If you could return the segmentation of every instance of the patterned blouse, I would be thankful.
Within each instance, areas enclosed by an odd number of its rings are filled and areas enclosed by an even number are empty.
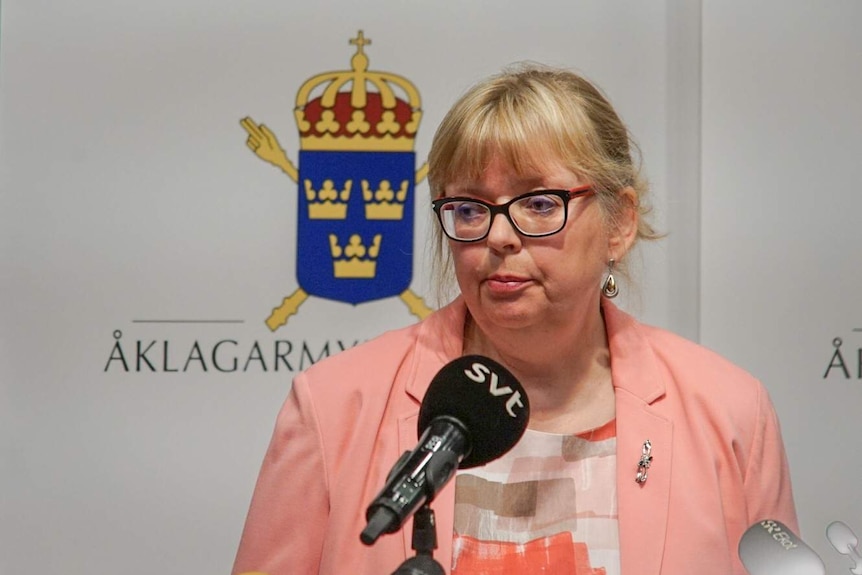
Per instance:
[[[616,486],[616,428],[613,420],[598,428],[576,435],[563,435],[527,430],[517,445],[501,458],[481,467],[459,471],[456,478],[455,511],[452,575],[562,574],[581,575],[620,575],[620,567]]]

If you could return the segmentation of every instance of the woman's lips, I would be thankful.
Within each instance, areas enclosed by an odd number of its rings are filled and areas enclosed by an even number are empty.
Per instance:
[[[492,293],[505,294],[511,294],[524,289],[531,283],[531,279],[526,277],[503,275],[492,275],[487,278],[485,282],[486,286]]]

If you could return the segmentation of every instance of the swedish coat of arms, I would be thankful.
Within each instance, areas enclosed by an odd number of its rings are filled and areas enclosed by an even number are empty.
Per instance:
[[[271,312],[265,323],[274,331],[284,325],[310,295],[355,304],[398,296],[415,316],[422,318],[432,311],[411,290],[415,201],[415,187],[427,174],[427,165],[416,171],[414,144],[422,113],[419,92],[409,80],[393,73],[369,70],[365,46],[371,43],[360,31],[349,43],[357,47],[349,70],[320,73],[304,82],[297,94],[294,114],[300,137],[298,168],[289,160],[272,130],[246,116],[240,123],[248,134],[247,145],[259,158],[278,167],[298,185],[297,242],[297,279],[299,287]]]

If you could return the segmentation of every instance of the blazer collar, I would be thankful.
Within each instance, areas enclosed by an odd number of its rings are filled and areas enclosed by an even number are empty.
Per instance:
[[[665,394],[665,383],[660,370],[660,365],[643,331],[643,327],[633,317],[622,311],[607,299],[602,297],[602,311],[605,321],[611,360],[612,376],[615,391],[622,389],[638,398],[646,404],[651,404]]]
[[[660,573],[666,534],[671,475],[673,430],[671,421],[660,414],[653,404],[665,395],[666,383],[662,367],[641,325],[604,298],[602,308],[607,330],[611,361],[612,379],[615,391],[617,430],[617,486],[621,568],[621,572],[651,575]],[[652,459],[645,482],[639,483],[635,481],[646,440],[650,442]]]
[[[602,298],[602,312],[606,324],[612,364],[612,374],[615,388],[625,390],[650,405],[665,393],[664,381],[660,374],[657,361],[638,323],[635,319],[618,308],[606,298]],[[406,366],[406,392],[420,403],[432,379],[443,365],[463,355],[463,333],[467,310],[462,298],[458,298],[430,316],[420,325],[416,351],[410,359],[410,364]]]
[[[428,317],[419,327],[415,351],[410,359],[410,364],[406,366],[406,392],[420,404],[433,378],[445,364],[463,355],[463,332],[467,310],[462,298],[458,298]]]

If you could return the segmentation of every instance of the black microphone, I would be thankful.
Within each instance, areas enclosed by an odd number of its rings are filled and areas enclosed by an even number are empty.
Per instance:
[[[818,555],[786,526],[776,520],[764,520],[749,527],[740,540],[738,548],[740,559],[750,575],[826,575],[825,565]]]
[[[394,533],[422,505],[430,502],[453,476],[458,468],[468,468],[482,465],[503,455],[515,445],[524,433],[529,419],[529,401],[521,385],[509,371],[497,362],[478,354],[459,358],[445,365],[433,379],[422,401],[418,422],[419,443],[412,452],[405,452],[392,469],[384,487],[366,510],[367,525],[360,536],[362,542],[370,546],[384,533]]]

